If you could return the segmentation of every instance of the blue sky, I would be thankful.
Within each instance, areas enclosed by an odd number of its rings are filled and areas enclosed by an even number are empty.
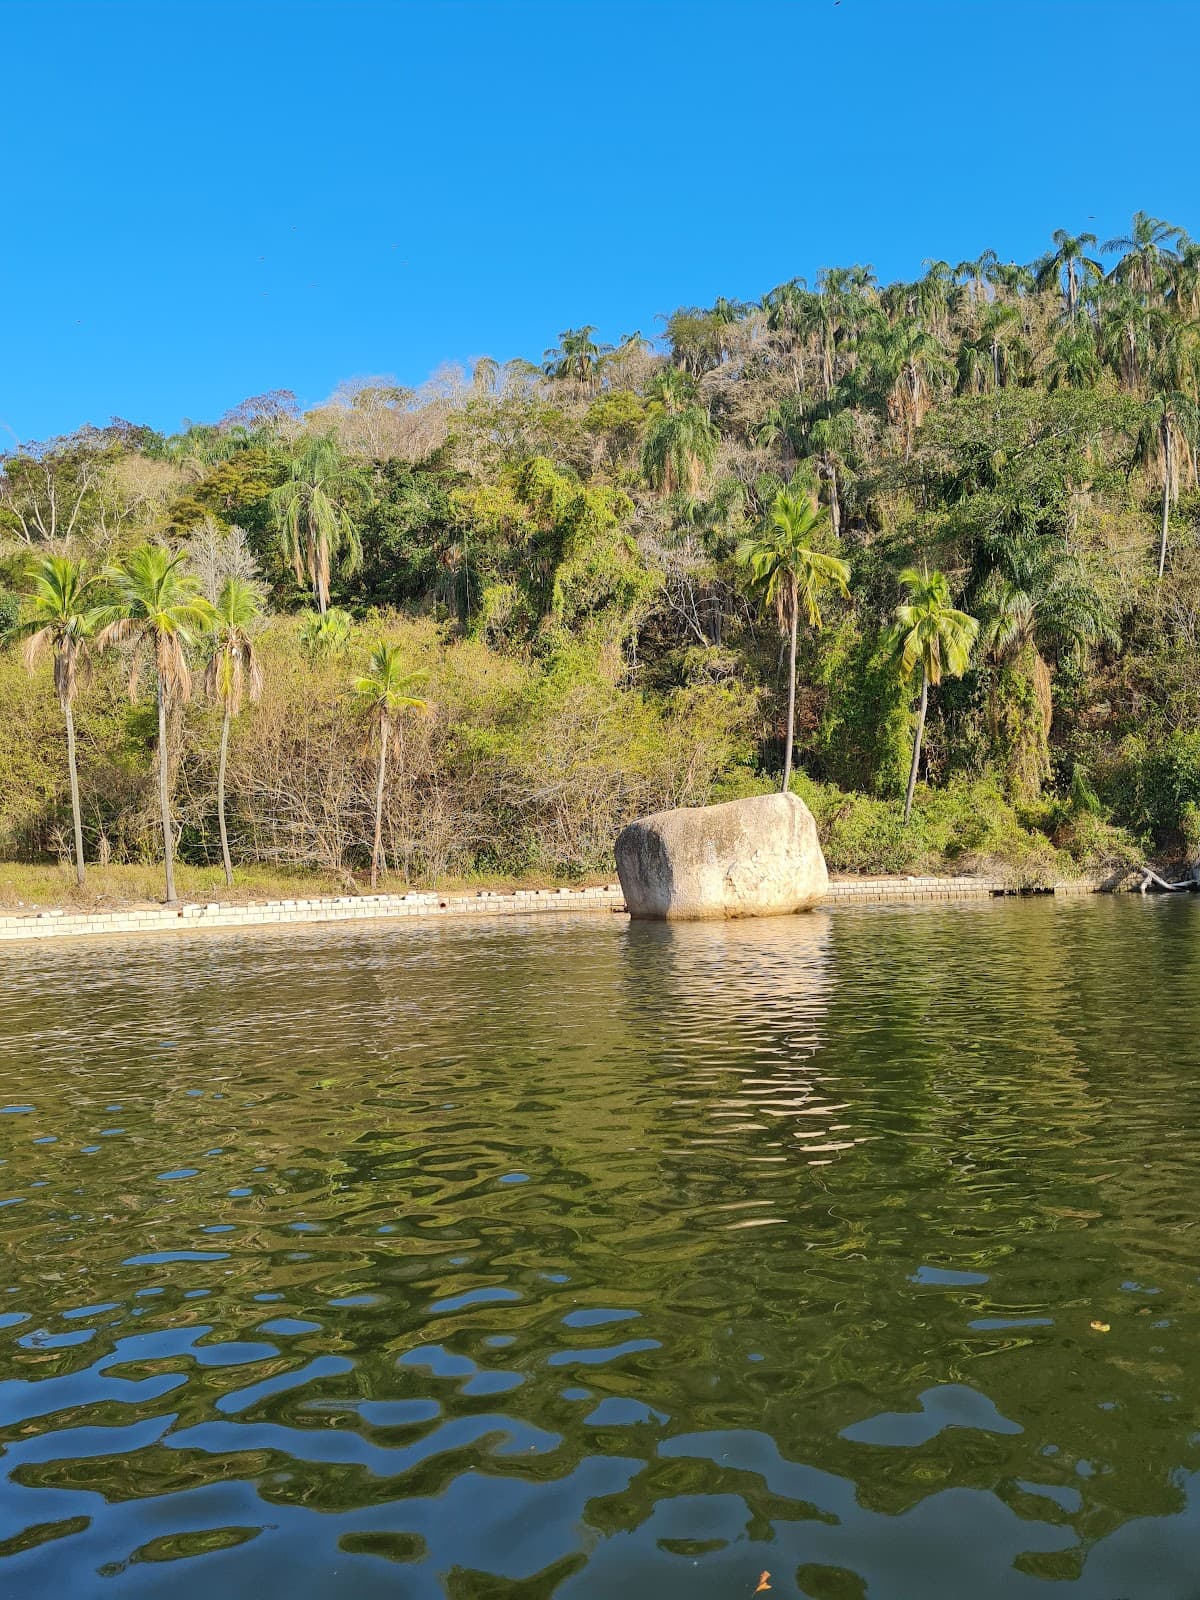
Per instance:
[[[173,430],[183,419],[210,420],[248,394],[283,386],[311,403],[352,375],[385,374],[416,383],[443,361],[540,355],[562,328],[590,321],[607,337],[657,329],[656,314],[718,296],[756,297],[783,278],[850,261],[871,261],[882,279],[916,275],[925,256],[959,260],[990,244],[1006,259],[1032,259],[1057,226],[1120,234],[1137,206],[1200,232],[1191,78],[1200,45],[1200,4],[1173,0],[744,0],[390,2],[246,0],[0,0],[0,142],[5,164],[5,226],[0,244],[0,446],[119,416]]]

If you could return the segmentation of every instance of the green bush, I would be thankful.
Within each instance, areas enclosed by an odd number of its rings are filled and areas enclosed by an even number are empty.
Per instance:
[[[1200,731],[1176,731],[1154,745],[1137,736],[1126,740],[1111,780],[1109,798],[1116,812],[1128,820],[1131,827],[1161,848],[1184,844],[1194,808],[1200,807]]]

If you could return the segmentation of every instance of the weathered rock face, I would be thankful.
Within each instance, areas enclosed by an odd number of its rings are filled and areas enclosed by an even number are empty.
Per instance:
[[[812,815],[804,803],[792,794],[773,794],[708,807],[685,808],[657,813],[629,824],[616,840],[616,864],[627,907],[634,917],[680,920],[780,915],[813,908],[828,891],[828,874]]]

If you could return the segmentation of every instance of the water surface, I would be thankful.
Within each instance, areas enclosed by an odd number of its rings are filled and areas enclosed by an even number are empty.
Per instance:
[[[0,1596],[227,1596],[737,1600],[768,1570],[773,1594],[872,1600],[1196,1600],[1200,1564],[1200,903],[1183,898],[866,909],[727,926],[631,926],[613,915],[10,947],[0,958],[0,1228]]]

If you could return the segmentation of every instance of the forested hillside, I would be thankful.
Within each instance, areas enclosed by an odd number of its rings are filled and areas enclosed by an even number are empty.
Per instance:
[[[178,848],[185,859],[219,862],[218,765],[223,765],[231,860],[310,864],[350,874],[370,865],[378,792],[385,867],[416,880],[476,872],[572,874],[608,870],[614,830],[635,812],[777,787],[784,764],[793,618],[796,658],[794,787],[815,807],[832,866],[878,871],[1003,857],[1030,878],[1152,855],[1200,857],[1200,243],[1140,212],[1117,241],[1058,233],[1037,263],[928,261],[915,281],[880,286],[869,267],[834,268],[772,287],[759,302],[678,308],[657,327],[606,339],[590,325],[563,331],[541,361],[480,359],[414,390],[358,379],[306,413],[287,392],[266,393],[170,437],[122,420],[10,451],[0,484],[0,855],[29,860],[72,856],[64,709],[73,713],[85,858],[156,860],[159,741]],[[133,594],[147,544],[184,557],[172,573],[200,603],[176,621],[170,660]],[[427,673],[401,706],[369,693],[368,651],[380,640],[397,645],[396,671]],[[47,631],[47,556],[83,587],[75,633]],[[904,803],[922,703],[927,703],[910,819]],[[379,731],[386,726],[391,758],[380,784]]]

